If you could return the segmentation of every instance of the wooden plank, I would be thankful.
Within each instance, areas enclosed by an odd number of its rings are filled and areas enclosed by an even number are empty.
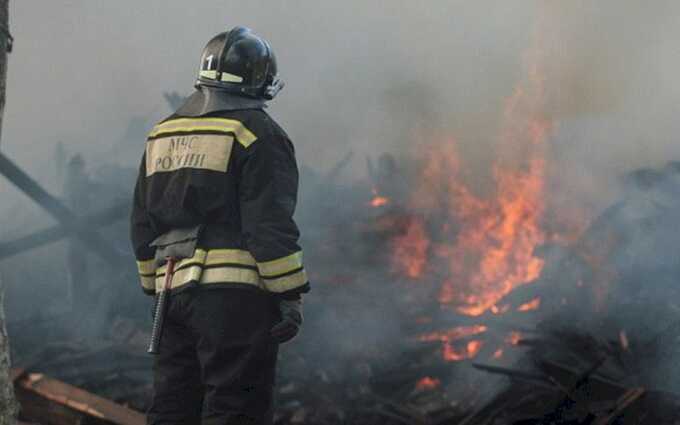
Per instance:
[[[9,374],[10,382],[14,383],[16,380],[23,376],[26,372],[27,371],[23,368],[12,368]]]
[[[96,229],[89,228],[83,224],[82,219],[65,206],[63,202],[49,193],[35,180],[0,151],[0,174],[6,178],[15,186],[52,216],[59,221],[61,225],[78,238],[94,253],[98,255],[110,266],[115,263],[125,261],[123,255],[107,242]]]
[[[24,252],[59,240],[71,234],[71,229],[59,224],[16,239],[9,241],[0,242],[0,260],[18,255]],[[123,201],[105,210],[81,218],[84,226],[89,226],[96,228],[111,224],[126,217],[129,213],[131,206],[128,201]]]
[[[629,390],[618,399],[615,406],[610,413],[599,419],[593,425],[608,425],[619,416],[632,404],[645,394],[645,388],[634,388]]]
[[[595,370],[581,372],[568,366],[552,361],[543,360],[536,362],[541,371],[554,380],[557,385],[571,397],[578,399],[585,396],[592,401],[601,401],[616,400],[629,389],[617,383],[603,377],[595,374]],[[582,395],[578,397],[575,393],[578,393]],[[587,390],[584,395],[584,386]]]
[[[100,420],[104,423],[108,423],[120,425],[145,425],[145,415],[83,390],[39,373],[29,373],[21,376],[17,379],[15,385],[18,391],[23,392],[27,391],[43,399],[65,407],[72,411]]]
[[[34,392],[18,386],[15,389],[16,397],[20,405],[20,419],[31,422],[46,425],[72,425],[84,423],[87,416],[80,412],[75,411],[58,403],[49,400]],[[110,423],[97,422],[92,425],[109,425]],[[91,424],[96,421],[90,421]]]

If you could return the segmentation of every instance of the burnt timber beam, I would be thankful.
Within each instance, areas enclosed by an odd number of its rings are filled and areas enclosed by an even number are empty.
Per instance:
[[[0,151],[0,173],[25,194],[61,223],[61,224],[69,233],[73,233],[79,239],[93,252],[103,258],[107,264],[121,261],[123,256],[117,251],[96,231],[82,224],[82,219],[76,215],[60,201],[45,190],[32,178]]]
[[[145,416],[141,413],[73,386],[39,373],[32,373],[19,369],[13,369],[11,375],[12,381],[21,405],[21,416],[29,420],[44,423],[64,425],[76,424],[109,425],[142,425],[146,423]]]
[[[63,238],[71,235],[73,233],[68,228],[59,224],[39,231],[32,234],[4,242],[0,242],[0,261],[32,249],[58,241]],[[128,212],[130,207],[130,203],[126,201],[117,204],[105,210],[83,217],[80,222],[83,225],[89,227],[99,227],[111,224],[125,216]]]

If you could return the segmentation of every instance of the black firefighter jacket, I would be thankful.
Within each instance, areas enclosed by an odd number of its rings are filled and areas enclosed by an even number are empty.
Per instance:
[[[153,259],[155,252],[149,243],[170,229],[203,225],[194,256],[176,264],[172,289],[196,285],[257,288],[265,291],[287,295],[306,292],[309,286],[302,260],[302,252],[298,244],[299,231],[293,219],[297,199],[298,173],[293,146],[286,133],[261,109],[235,111],[221,111],[198,117],[185,117],[174,115],[156,125],[149,134],[135,189],[133,209],[131,216],[131,237],[143,289],[148,294],[154,294],[163,287],[165,267],[156,268]]]

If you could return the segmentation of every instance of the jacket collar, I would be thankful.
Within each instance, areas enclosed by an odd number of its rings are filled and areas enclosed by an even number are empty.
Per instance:
[[[218,111],[227,111],[257,109],[263,109],[267,107],[265,100],[245,97],[232,94],[222,90],[206,87],[199,87],[178,109],[175,113],[181,116],[195,117]]]

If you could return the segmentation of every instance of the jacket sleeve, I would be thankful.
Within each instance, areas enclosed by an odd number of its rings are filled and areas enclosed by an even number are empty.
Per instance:
[[[303,265],[302,250],[298,244],[299,230],[293,218],[297,202],[298,180],[298,172],[293,145],[283,134],[271,134],[257,140],[246,149],[246,155],[241,171],[239,191],[242,226],[247,247],[256,260],[259,273],[268,291],[289,296],[309,291],[308,278]]]
[[[152,296],[155,292],[155,271],[154,258],[155,252],[153,248],[149,247],[149,243],[154,240],[156,236],[147,213],[145,198],[146,200],[146,157],[143,155],[138,176],[134,191],[132,209],[130,223],[130,236],[133,249],[136,258],[138,271],[142,286],[143,291]]]

